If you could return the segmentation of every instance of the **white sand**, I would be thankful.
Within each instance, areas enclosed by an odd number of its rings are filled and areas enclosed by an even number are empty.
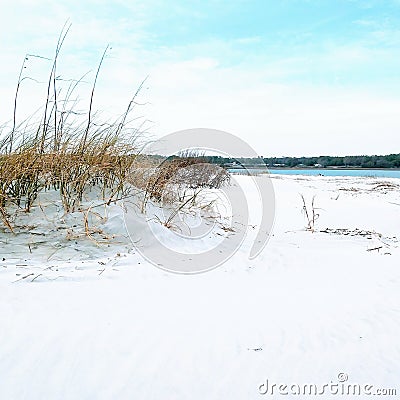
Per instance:
[[[48,228],[29,237],[35,244],[29,253],[25,239],[7,239],[4,233],[0,234],[2,244],[0,261],[0,400],[39,399],[256,399],[261,397],[258,388],[265,381],[290,384],[337,382],[338,372],[348,373],[349,382],[373,385],[377,388],[395,388],[400,392],[400,187],[397,179],[275,176],[273,181],[276,193],[277,213],[273,237],[261,255],[253,261],[248,260],[249,242],[223,266],[205,274],[190,276],[170,274],[154,267],[133,250],[123,230],[121,211],[116,206],[108,211],[108,221],[100,225],[109,235],[118,234],[120,244],[98,248],[88,240],[65,240],[65,231]],[[309,199],[315,194],[320,215],[314,233],[304,230],[305,222],[299,192]],[[242,184],[247,186],[249,177],[240,177]],[[289,395],[282,398],[307,398]]]

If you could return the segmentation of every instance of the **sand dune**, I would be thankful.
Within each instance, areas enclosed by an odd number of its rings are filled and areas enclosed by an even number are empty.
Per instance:
[[[259,387],[266,382],[293,384],[338,382],[338,373],[347,373],[349,383],[370,384],[375,388],[396,388],[399,395],[400,351],[400,242],[400,183],[397,179],[279,176],[272,177],[276,195],[276,221],[270,241],[258,258],[249,261],[248,254],[254,236],[252,227],[243,245],[229,261],[213,271],[192,276],[172,274],[152,266],[133,248],[123,224],[123,210],[117,205],[107,209],[107,219],[94,221],[101,230],[93,233],[100,246],[83,236],[79,223],[70,235],[54,221],[44,223],[39,209],[29,222],[36,226],[29,234],[13,236],[1,232],[0,290],[0,399],[19,399],[260,399]],[[312,232],[306,230],[300,192],[308,203],[314,195],[319,215]],[[256,192],[248,177],[242,176],[237,179],[246,190],[251,206],[251,224],[257,224],[258,218]],[[288,394],[285,398],[302,398]]]

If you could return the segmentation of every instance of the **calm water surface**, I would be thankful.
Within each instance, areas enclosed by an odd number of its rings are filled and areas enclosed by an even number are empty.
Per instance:
[[[400,170],[386,170],[370,169],[372,170],[364,169],[298,169],[272,169],[268,171],[272,174],[293,175],[309,175],[313,176],[317,175],[330,176],[345,176],[368,177],[400,178]],[[246,173],[246,170],[242,169],[229,169],[229,172],[234,173],[242,174]],[[261,173],[267,171],[261,168],[259,169],[256,168],[247,170],[253,173]]]

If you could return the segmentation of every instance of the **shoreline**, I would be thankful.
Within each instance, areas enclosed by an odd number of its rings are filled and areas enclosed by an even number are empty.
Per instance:
[[[266,169],[271,170],[311,170],[309,171],[316,170],[325,170],[329,171],[342,170],[356,170],[354,171],[362,170],[385,171],[400,171],[400,168],[373,168],[351,167],[296,167],[271,167],[265,166],[259,165],[261,166],[251,166],[237,167],[233,167],[223,168],[235,170],[254,169],[260,169],[265,167]]]

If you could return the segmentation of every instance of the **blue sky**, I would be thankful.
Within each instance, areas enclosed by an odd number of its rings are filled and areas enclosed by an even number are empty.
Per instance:
[[[329,0],[307,1],[290,0],[276,1],[257,0],[253,1],[190,1],[155,2],[154,6],[145,10],[144,15],[145,36],[142,43],[149,49],[170,48],[176,49],[180,58],[185,59],[193,57],[211,57],[217,59],[221,66],[256,64],[267,68],[270,63],[286,61],[293,63],[292,69],[283,71],[279,78],[283,80],[298,80],[319,83],[334,84],[339,82],[345,84],[387,84],[392,88],[395,81],[399,82],[400,52],[400,1],[373,1]],[[128,15],[132,8],[123,7],[119,9]],[[114,10],[114,14],[118,17],[118,11]],[[108,7],[112,16],[112,7]]]
[[[110,113],[120,111],[134,89],[145,76],[150,75],[142,99],[149,104],[139,112],[152,121],[151,133],[157,137],[175,130],[201,126],[226,130],[243,138],[265,155],[373,154],[399,152],[400,68],[400,0],[346,0],[216,1],[183,0],[111,1],[94,0],[86,1],[7,0],[1,2],[0,23],[1,56],[0,71],[0,116],[3,121],[10,118],[12,94],[21,60],[26,52],[49,56],[53,55],[57,34],[68,17],[72,24],[60,61],[60,73],[65,77],[77,77],[95,68],[103,48],[110,42],[113,47],[103,67],[95,106]],[[43,94],[43,85],[28,81],[24,89],[25,97],[21,102],[21,113],[32,110]],[[42,61],[31,60],[27,72],[39,81],[45,81],[49,65]],[[80,97],[84,103],[89,83],[83,89]]]

